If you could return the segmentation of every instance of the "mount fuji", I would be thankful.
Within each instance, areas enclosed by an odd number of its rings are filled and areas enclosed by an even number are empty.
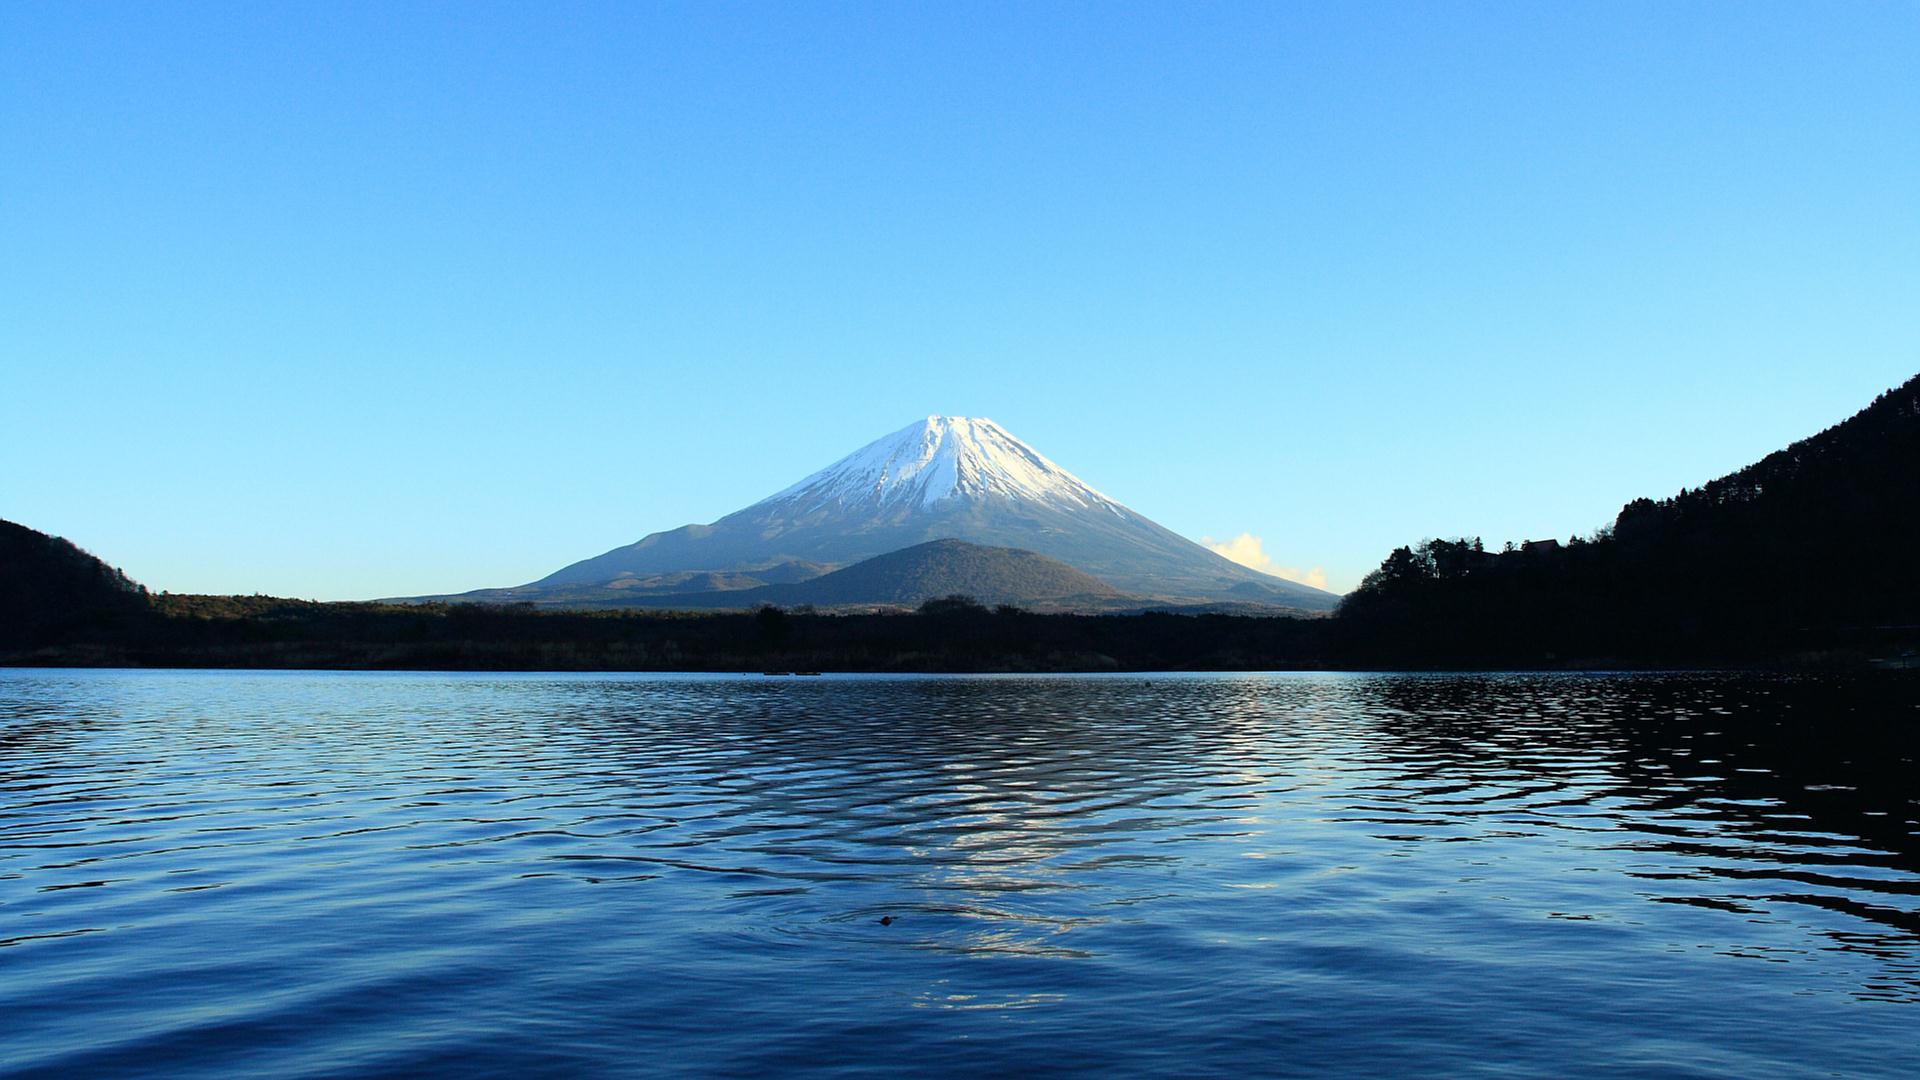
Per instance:
[[[989,419],[931,416],[887,435],[766,499],[710,523],[661,532],[569,566],[524,587],[467,594],[467,598],[660,606],[697,592],[708,598],[698,606],[713,606],[714,592],[757,592],[757,586],[789,584],[930,541],[953,540],[1038,553],[1098,579],[1129,597],[1158,604],[1234,603],[1322,611],[1338,602],[1333,594],[1248,569],[1170,531],[1090,486]]]

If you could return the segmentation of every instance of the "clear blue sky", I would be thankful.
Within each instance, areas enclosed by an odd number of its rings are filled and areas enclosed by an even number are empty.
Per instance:
[[[329,4],[0,4],[0,516],[74,539],[155,588],[347,598],[516,584],[658,529],[715,519],[928,412],[989,416],[1101,489],[1189,537],[1254,534],[1272,557],[1348,589],[1394,545],[1441,533],[1517,539],[1591,531],[1629,499],[1700,483],[1841,419],[1920,368],[1920,4],[1635,4]]]

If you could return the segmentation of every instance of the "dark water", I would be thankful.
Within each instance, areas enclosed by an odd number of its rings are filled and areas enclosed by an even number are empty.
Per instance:
[[[0,1071],[10,1075],[1035,1075],[1920,1076],[1920,799],[1912,683],[1719,676],[1324,676],[901,680],[0,671]]]

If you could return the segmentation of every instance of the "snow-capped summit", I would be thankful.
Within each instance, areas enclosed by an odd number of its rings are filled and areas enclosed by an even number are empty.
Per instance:
[[[933,415],[883,437],[756,505],[790,501],[802,508],[917,505],[927,508],[949,498],[998,498],[1039,501],[1067,507],[1119,509],[1117,504],[988,419]]]
[[[494,598],[643,604],[656,595],[664,602],[695,588],[748,593],[757,583],[792,582],[935,540],[960,540],[979,545],[1037,552],[1092,576],[1133,598],[1174,603],[1236,601],[1325,610],[1338,600],[1330,594],[1246,568],[1162,527],[1098,491],[988,419],[933,415],[885,436],[767,498],[706,525],[687,525],[571,565],[526,587],[489,591]]]

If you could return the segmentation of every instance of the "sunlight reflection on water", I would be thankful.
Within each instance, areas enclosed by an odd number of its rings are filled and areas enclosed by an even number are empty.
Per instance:
[[[1920,871],[1913,687],[1907,682],[1712,675],[1365,676],[1349,675],[826,679],[0,671],[0,1048],[0,1069],[23,1074],[624,1074],[1113,1072],[1166,1075],[1451,1073],[1901,1076],[1920,1071]]]

